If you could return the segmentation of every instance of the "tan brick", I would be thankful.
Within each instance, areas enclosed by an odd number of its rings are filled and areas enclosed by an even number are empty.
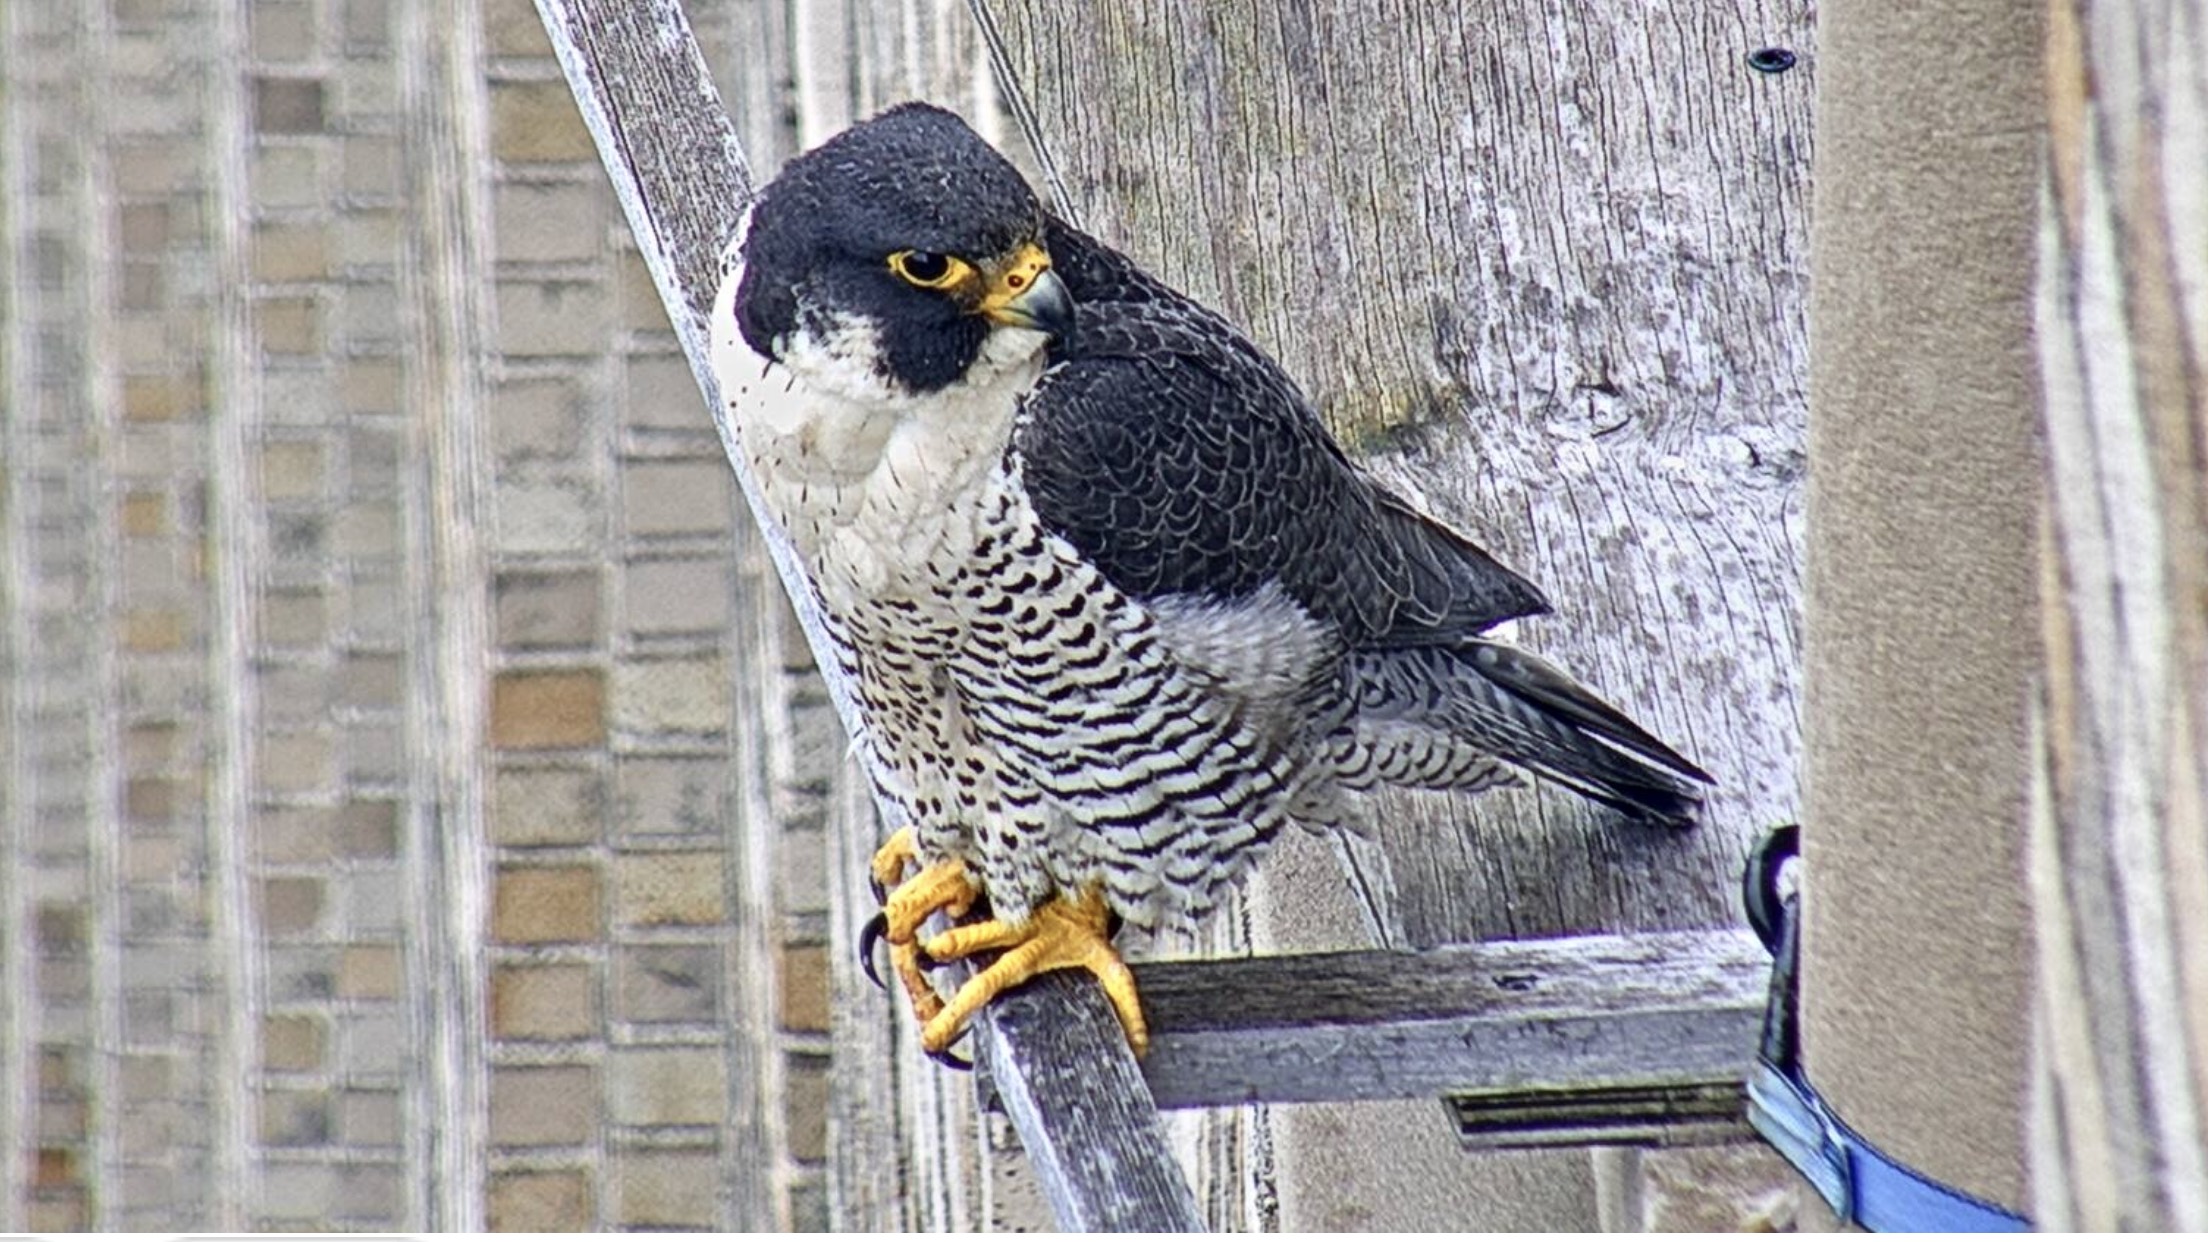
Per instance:
[[[87,1231],[90,1218],[85,1192],[79,1187],[68,1187],[43,1192],[28,1202],[25,1222],[29,1231],[36,1234],[53,1233],[75,1233]]]
[[[122,398],[125,419],[144,422],[172,421],[199,409],[201,388],[197,372],[186,374],[138,375],[124,377]]]
[[[328,1143],[332,1137],[333,1121],[328,1092],[278,1089],[261,1095],[259,1140],[265,1145],[286,1147],[320,1146]]]
[[[79,1179],[78,1164],[75,1152],[66,1148],[39,1148],[35,1154],[31,1186],[35,1190],[44,1191],[75,1184]]]
[[[328,612],[326,595],[318,587],[298,590],[272,590],[262,597],[259,632],[263,642],[276,646],[305,646],[319,644],[328,637]]]
[[[589,770],[499,768],[493,779],[489,826],[493,843],[504,846],[559,845],[586,844],[598,840],[605,811],[604,777]]]
[[[348,1146],[395,1147],[402,1142],[401,1110],[398,1091],[350,1090],[339,1098],[339,1128],[342,1140]]]
[[[830,1028],[831,989],[827,947],[820,945],[784,945],[780,952],[778,977],[779,995],[779,1019],[782,1030],[826,1033]]]
[[[716,1124],[722,1120],[726,1109],[727,1080],[725,1066],[715,1048],[618,1048],[613,1050],[608,1061],[608,1114],[616,1124],[643,1126]]]
[[[404,376],[399,360],[388,358],[350,358],[343,364],[340,376],[340,396],[345,412],[360,414],[394,414],[401,407],[404,388]]]
[[[595,158],[595,149],[565,83],[556,79],[548,81],[495,81],[491,84],[490,115],[492,152],[500,160],[524,162],[577,161]]]
[[[115,141],[110,145],[108,165],[118,194],[129,197],[164,194],[177,190],[182,179],[179,171],[186,158],[198,156],[187,144],[158,140]]]
[[[605,347],[610,328],[607,292],[600,286],[583,280],[517,279],[498,280],[495,292],[497,311],[497,345],[503,352],[519,357],[596,354]]]
[[[610,1176],[616,1226],[627,1228],[711,1228],[715,1223],[718,1175],[716,1155],[710,1151],[657,1150],[616,1153],[611,1164]]]
[[[123,735],[125,764],[133,768],[155,768],[167,766],[177,757],[180,727],[171,721],[148,721],[127,726]]]
[[[317,733],[270,734],[263,738],[258,756],[259,782],[266,791],[278,793],[303,793],[318,792],[327,787],[332,778],[333,758],[329,738]]]
[[[493,55],[513,57],[550,57],[554,53],[537,11],[527,0],[486,0],[483,7],[484,34],[487,47]]]
[[[622,926],[710,925],[722,921],[726,914],[722,883],[722,859],[718,853],[675,853],[629,854],[615,858],[615,922]]]
[[[531,750],[597,746],[605,738],[605,679],[598,668],[542,671],[515,671],[498,674],[493,680],[489,733],[493,748]]]
[[[515,1147],[568,1145],[586,1142],[592,1135],[599,1107],[599,1093],[595,1070],[587,1066],[534,1066],[530,1067],[494,1067],[491,1074],[489,1136],[493,1145]]]
[[[491,980],[490,1025],[493,1036],[508,1039],[574,1039],[596,1034],[599,1026],[595,971],[586,964],[533,965],[507,964],[494,967]]]
[[[497,259],[508,262],[577,262],[596,258],[605,246],[601,190],[597,183],[546,183],[508,182],[493,187],[494,234]]]
[[[148,835],[134,832],[123,846],[123,878],[130,884],[170,885],[191,882],[182,843],[176,837]]]
[[[596,868],[586,865],[563,866],[511,866],[498,869],[492,915],[492,937],[504,943],[527,944],[584,941],[596,938],[601,930],[599,878]]]
[[[122,501],[120,519],[123,534],[128,537],[153,537],[168,533],[168,500],[162,492],[134,491],[127,494]]]
[[[251,259],[251,277],[266,282],[294,282],[326,279],[330,273],[327,232],[321,226],[300,224],[265,224],[254,230]]]
[[[259,60],[273,62],[295,62],[308,59],[314,52],[314,13],[311,5],[293,0],[259,0],[251,10],[250,30],[252,55]]]
[[[401,516],[396,504],[381,502],[357,502],[346,506],[338,512],[332,530],[333,553],[344,558],[389,558],[398,554],[401,538]]]
[[[321,157],[320,144],[309,146],[262,147],[254,152],[250,181],[257,208],[295,207],[325,209],[327,196],[320,177]]]
[[[344,193],[355,196],[394,197],[404,190],[400,144],[396,139],[378,135],[353,135],[344,138],[341,156],[341,187]]]
[[[827,1059],[813,1056],[790,1056],[786,1062],[784,1089],[785,1121],[790,1157],[800,1161],[817,1161],[826,1159],[828,1094]]]
[[[327,1051],[326,1028],[318,1018],[302,1015],[271,1015],[263,1018],[261,1032],[263,1068],[272,1071],[305,1072],[323,1068]]]
[[[260,452],[260,482],[264,498],[277,501],[308,498],[320,494],[324,481],[324,455],[322,444],[306,441],[279,441],[262,445]]]
[[[157,254],[166,248],[171,236],[170,213],[167,203],[127,203],[116,210],[116,241],[121,253],[131,256],[145,256]]]
[[[261,881],[260,930],[270,936],[301,935],[315,930],[324,909],[324,886],[321,879],[313,877],[271,877]]]
[[[345,857],[359,859],[396,857],[399,832],[399,807],[397,802],[389,799],[362,798],[349,800],[338,809],[335,830],[338,851]]]
[[[671,333],[672,329],[657,288],[640,254],[632,249],[625,248],[618,253],[615,275],[621,326],[629,331]],[[688,403],[688,413],[702,428],[706,414],[695,400]]]
[[[129,651],[143,653],[173,652],[185,646],[185,618],[180,612],[166,609],[140,609],[126,612],[124,618],[123,646]]]
[[[400,952],[396,946],[363,944],[346,946],[340,955],[337,982],[338,996],[348,999],[387,1000],[400,996],[402,973]]]
[[[493,388],[489,405],[489,421],[493,452],[501,459],[547,458],[558,459],[571,457],[580,450],[583,426],[588,416],[583,398],[571,380],[528,377],[504,379]]]
[[[339,672],[339,702],[350,708],[395,708],[402,705],[406,670],[399,655],[373,652],[354,652],[347,655]]]
[[[310,134],[322,132],[325,124],[325,86],[321,79],[262,76],[253,78],[254,122],[256,131],[262,134]]]
[[[728,726],[731,696],[725,659],[715,656],[697,658],[622,662],[615,667],[612,714],[615,725],[624,732],[646,734],[669,733],[707,734],[723,732]]]
[[[596,1226],[589,1176],[581,1170],[529,1170],[492,1174],[487,1191],[486,1212],[488,1230],[496,1232],[591,1232]]]
[[[256,861],[266,864],[323,864],[335,860],[330,813],[324,808],[271,806],[257,809],[250,819]]]
[[[322,353],[320,314],[318,305],[312,297],[269,297],[257,300],[254,306],[255,327],[261,348],[268,353],[286,355],[304,355]]]

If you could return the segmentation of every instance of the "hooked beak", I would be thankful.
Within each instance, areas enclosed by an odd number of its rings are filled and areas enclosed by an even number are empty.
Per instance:
[[[994,323],[1044,332],[1058,339],[1069,335],[1074,325],[1074,303],[1063,281],[1050,269],[1051,259],[1041,246],[1030,243],[1017,252],[1009,263],[992,275],[976,311]]]

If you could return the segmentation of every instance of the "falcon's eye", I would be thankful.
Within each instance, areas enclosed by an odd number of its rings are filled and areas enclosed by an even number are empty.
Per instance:
[[[918,287],[930,289],[945,289],[959,283],[972,272],[971,266],[958,258],[938,253],[918,250],[905,250],[889,255],[889,267],[901,278]]]

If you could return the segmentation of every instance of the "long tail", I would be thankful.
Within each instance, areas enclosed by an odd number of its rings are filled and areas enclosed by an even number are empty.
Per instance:
[[[1674,827],[1691,826],[1701,805],[1701,786],[1715,783],[1708,774],[1552,664],[1508,644],[1474,638],[1455,645],[1353,652],[1350,669],[1357,700],[1355,727],[1373,746],[1398,749],[1415,745],[1490,756],[1549,779],[1638,820]],[[1456,785],[1457,781],[1412,780],[1403,783]]]

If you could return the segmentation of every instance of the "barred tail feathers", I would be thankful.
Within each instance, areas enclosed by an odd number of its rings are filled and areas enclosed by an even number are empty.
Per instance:
[[[1379,752],[1368,768],[1402,770],[1407,765],[1387,760],[1415,739],[1427,750],[1482,753],[1544,777],[1637,820],[1682,828],[1694,823],[1702,800],[1699,786],[1714,783],[1708,774],[1550,663],[1508,644],[1473,638],[1454,645],[1354,652],[1349,672],[1357,703],[1355,729],[1366,748]],[[1472,788],[1471,782],[1394,779],[1389,783]]]

